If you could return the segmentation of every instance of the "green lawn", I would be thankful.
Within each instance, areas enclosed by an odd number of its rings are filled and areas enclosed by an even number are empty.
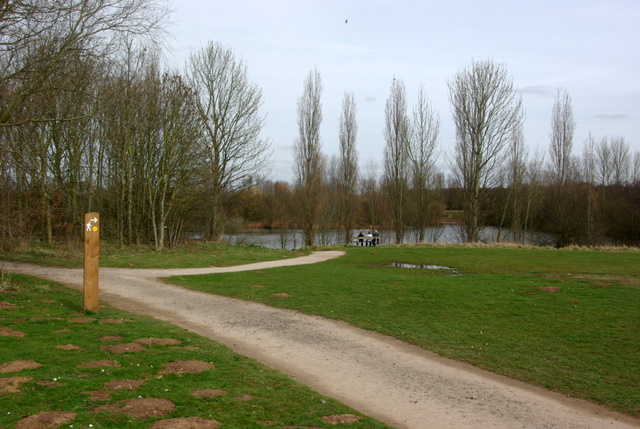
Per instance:
[[[80,292],[38,278],[2,273],[0,285],[0,428],[13,428],[21,419],[43,412],[66,411],[76,413],[75,419],[61,427],[90,428],[148,428],[156,420],[186,417],[193,417],[220,422],[224,428],[307,427],[330,428],[335,426],[322,419],[333,416],[358,415],[360,422],[347,426],[355,428],[389,428],[384,425],[360,414],[329,398],[323,397],[291,379],[252,360],[234,353],[228,348],[167,323],[117,310],[103,303],[98,315],[82,314],[82,297]],[[165,417],[132,417],[126,412],[135,402],[154,401],[173,407]],[[185,361],[209,367],[198,373],[162,373],[166,365],[178,361]],[[26,363],[16,361],[36,362],[40,367],[20,369]],[[124,346],[129,352],[114,353],[113,346]],[[211,396],[193,396],[198,391],[207,391]],[[115,388],[117,384],[134,385],[134,388]],[[7,365],[19,363],[18,368]],[[116,407],[107,411],[104,406]],[[96,366],[87,364],[102,362]]]
[[[354,325],[395,337],[454,359],[465,361],[485,369],[572,396],[596,402],[636,417],[640,416],[640,253],[636,250],[601,250],[435,246],[407,247],[345,248],[347,255],[343,258],[315,265],[272,269],[267,271],[209,275],[169,279],[173,283],[202,291],[244,299],[346,321]],[[401,268],[397,263],[446,267],[451,269]],[[275,293],[287,293],[291,298],[272,298]]]

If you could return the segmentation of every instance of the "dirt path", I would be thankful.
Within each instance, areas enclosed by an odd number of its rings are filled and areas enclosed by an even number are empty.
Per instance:
[[[156,277],[266,269],[278,266],[316,263],[340,256],[342,252],[317,252],[312,255],[294,259],[222,268],[159,270],[100,268],[100,299],[117,307],[165,320],[227,345],[239,353],[252,357],[291,376],[322,394],[333,397],[363,413],[400,428],[563,428],[640,428],[640,421],[615,413],[584,401],[575,400],[487,372],[468,365],[446,359],[394,339],[352,327],[346,324],[253,303],[188,290],[159,282]],[[82,288],[82,269],[55,268],[0,261],[0,268],[6,272],[24,273],[57,281],[74,287]]]

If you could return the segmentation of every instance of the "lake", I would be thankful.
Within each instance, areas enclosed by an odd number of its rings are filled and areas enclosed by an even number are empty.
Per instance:
[[[304,236],[301,230],[250,230],[231,233],[223,235],[223,241],[236,245],[257,245],[269,248],[280,249],[296,249],[304,247]],[[444,225],[440,227],[428,228],[425,235],[425,242],[438,243],[462,243],[461,237],[460,226],[452,225]],[[323,234],[319,232],[316,236],[315,245],[330,245],[343,244],[343,232],[339,230],[332,230]],[[509,241],[511,237],[509,230],[489,227],[483,230],[481,236],[483,242],[496,242],[500,232],[500,241]],[[528,233],[525,243],[538,245],[550,243],[549,236],[545,234],[535,233]],[[395,244],[395,232],[388,230],[379,230],[381,244]],[[417,243],[417,230],[408,229],[404,236],[403,243]],[[367,229],[354,229],[352,233],[354,240],[360,230],[366,235]]]

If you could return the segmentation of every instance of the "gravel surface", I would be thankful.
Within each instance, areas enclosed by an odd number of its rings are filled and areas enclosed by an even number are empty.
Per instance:
[[[317,263],[340,256],[342,252],[326,251],[295,259],[258,263],[235,267],[165,270],[100,268],[100,299],[124,310],[154,316],[227,345],[241,354],[252,357],[291,376],[322,394],[335,398],[361,412],[399,428],[556,428],[561,429],[640,428],[640,421],[587,402],[573,399],[481,370],[469,365],[450,360],[394,339],[352,327],[348,324],[254,303],[188,290],[158,281],[158,277],[268,269],[274,267]],[[82,288],[83,269],[56,268],[1,261],[0,266],[4,271],[28,274],[57,281],[76,288]]]

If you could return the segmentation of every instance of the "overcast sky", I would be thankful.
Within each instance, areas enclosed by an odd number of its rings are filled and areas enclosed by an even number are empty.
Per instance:
[[[475,60],[489,59],[504,64],[523,98],[526,115],[524,132],[527,146],[532,155],[537,146],[547,157],[552,106],[558,89],[567,90],[571,97],[575,120],[574,155],[581,156],[584,142],[590,131],[598,140],[606,136],[624,137],[633,151],[640,151],[640,2],[636,0],[507,0],[476,1],[448,0],[315,0],[237,0],[233,1],[175,0],[173,6],[169,61],[182,70],[190,52],[199,49],[209,41],[219,42],[233,49],[237,59],[245,61],[251,82],[263,89],[262,113],[268,117],[262,135],[271,141],[274,152],[272,179],[291,181],[293,176],[292,146],[297,134],[297,99],[301,96],[304,82],[312,69],[317,68],[323,81],[321,142],[323,154],[338,154],[338,121],[345,91],[356,96],[358,130],[357,145],[361,167],[372,160],[381,166],[384,148],[384,109],[393,77],[405,82],[410,112],[420,85],[424,84],[431,103],[442,119],[440,164],[444,167],[453,147],[454,133],[447,83],[455,74]]]

